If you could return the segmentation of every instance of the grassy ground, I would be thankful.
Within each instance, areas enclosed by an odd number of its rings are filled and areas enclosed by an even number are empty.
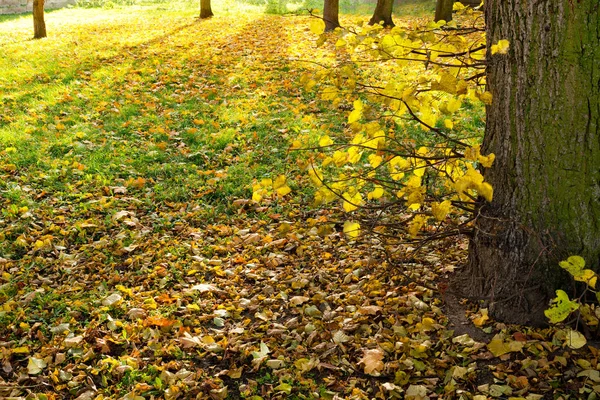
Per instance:
[[[66,9],[47,13],[48,39],[31,41],[30,16],[0,18],[0,342],[0,397],[51,399],[154,398],[299,398],[470,398],[474,396],[537,395],[565,385],[565,380],[597,362],[580,358],[578,368],[549,353],[559,350],[549,331],[523,332],[504,327],[500,343],[520,350],[495,360],[484,344],[455,334],[444,312],[435,280],[461,262],[465,250],[447,242],[400,267],[379,256],[373,243],[348,245],[335,210],[312,210],[302,168],[305,155],[287,151],[295,137],[342,133],[347,112],[329,108],[299,88],[300,75],[312,65],[297,59],[316,61],[329,56],[328,49],[316,49],[306,18],[265,15],[257,8],[217,0],[213,6],[217,16],[209,21],[197,21],[195,6],[180,3],[107,9]],[[253,181],[281,174],[289,176],[293,193],[259,206],[250,202]],[[591,384],[580,381],[571,392],[592,391]],[[473,315],[488,332],[493,328],[480,313]],[[480,117],[474,116],[467,126],[480,127]]]

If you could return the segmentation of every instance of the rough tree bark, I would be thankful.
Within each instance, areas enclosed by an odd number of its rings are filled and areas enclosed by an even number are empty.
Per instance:
[[[339,18],[339,0],[324,0],[324,4],[323,17],[325,24],[325,31],[329,31],[333,30],[338,27],[340,27]]]
[[[546,322],[542,312],[548,305],[548,299],[554,295],[554,289],[569,279],[558,267],[559,261],[571,255],[581,255],[592,268],[598,272],[600,261],[600,4],[597,0],[485,0],[488,46],[503,38],[511,42],[508,55],[489,55],[488,83],[494,102],[488,107],[486,129],[482,152],[497,155],[493,167],[485,171],[485,178],[494,188],[494,198],[491,204],[481,206],[474,236],[470,243],[468,264],[459,275],[454,286],[470,298],[486,298],[495,317],[503,321],[538,325]]]
[[[33,11],[34,33],[34,39],[44,38],[47,36],[45,23],[44,16],[44,0],[33,0]]]
[[[200,9],[201,7],[200,14],[200,18],[203,19],[212,17],[214,15],[211,8],[211,0],[201,0],[200,3]]]
[[[448,22],[452,20],[452,16],[453,6],[454,0],[437,0],[436,4],[436,8],[434,20],[437,22],[441,20]]]
[[[378,24],[382,22],[384,27],[389,28],[396,26],[395,25],[392,19],[392,15],[393,7],[394,0],[377,0],[377,4],[372,17],[369,22],[369,25],[373,25]]]

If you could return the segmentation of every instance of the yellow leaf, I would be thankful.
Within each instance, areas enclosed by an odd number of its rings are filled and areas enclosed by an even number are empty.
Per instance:
[[[357,238],[360,234],[360,225],[358,222],[350,221],[345,221],[343,227],[343,231],[346,236],[349,240],[353,240]]]
[[[19,346],[21,347],[16,347],[10,350],[14,354],[25,354],[29,353],[29,347],[27,346]]]
[[[334,163],[339,167],[344,165],[348,160],[348,154],[342,151],[338,150],[336,151],[335,151],[332,157]]]
[[[310,24],[310,31],[315,34],[317,35],[321,35],[325,30],[325,23],[322,19],[318,18],[320,19],[313,19]]]
[[[448,200],[446,200],[438,204],[437,202],[432,203],[432,213],[434,217],[437,221],[443,221],[446,217],[449,211],[451,206],[451,202]]]
[[[354,109],[362,112],[364,106],[361,100],[355,100],[353,103]]]
[[[490,168],[492,165],[495,159],[495,154],[491,153],[487,156],[479,155],[477,159],[484,168]]]
[[[121,292],[128,295],[128,296],[133,297],[133,290],[124,286],[119,284],[118,286],[117,284],[115,288]]]
[[[308,169],[308,173],[311,180],[314,185],[318,187],[322,186],[323,182],[323,175],[317,168],[313,166],[309,166]]]
[[[422,319],[421,323],[422,331],[430,331],[434,329],[435,327],[435,321],[431,318],[426,317]]]
[[[479,311],[481,315],[473,319],[473,322],[475,326],[480,327],[484,325],[489,319],[488,312],[488,308],[484,308]]]
[[[380,186],[376,186],[372,191],[368,193],[368,198],[369,200],[373,199],[377,199],[381,198],[384,194],[384,189]]]
[[[492,93],[488,91],[486,91],[482,93],[477,93],[478,98],[485,104],[488,105],[492,104],[493,98]]]
[[[355,164],[359,162],[362,156],[363,152],[357,147],[350,147],[348,150],[348,158],[347,158],[350,163]]]
[[[322,90],[321,98],[324,100],[335,100],[338,96],[338,90],[334,87],[327,87]]]
[[[487,346],[488,350],[496,357],[509,353],[511,351],[508,345],[500,338],[495,338],[491,340]]]
[[[276,193],[280,196],[284,196],[290,193],[291,192],[291,188],[286,184],[286,179],[285,175],[279,175],[272,184],[272,186]]]
[[[327,136],[322,136],[319,140],[319,146],[322,147],[328,146],[333,144],[334,143],[332,139],[328,136],[326,135]]]
[[[585,261],[582,257],[578,256],[571,256],[566,260],[559,263],[562,268],[566,270],[573,276],[575,280],[587,283],[590,287],[595,288],[597,277],[596,273],[589,269],[584,269],[585,265]]]
[[[374,168],[376,168],[382,163],[383,159],[381,156],[374,154],[372,154],[368,156],[368,158],[370,165]]]
[[[445,119],[444,122],[444,126],[448,129],[453,129],[454,125],[453,121],[449,119]]]
[[[498,43],[491,46],[491,51],[492,55],[493,55],[497,53],[502,54],[507,54],[508,51],[510,47],[510,43],[508,40],[502,39],[504,40],[499,40]]]
[[[485,182],[484,182],[478,187],[478,191],[481,196],[489,202],[491,202],[493,198],[493,188],[489,183]]]
[[[356,210],[362,203],[362,195],[358,192],[351,196],[348,192],[344,192],[342,196],[344,200],[343,203],[343,208],[346,212],[350,212]]]
[[[446,109],[451,113],[453,113],[459,110],[461,106],[461,100],[458,98],[453,98],[449,100],[446,106]]]
[[[288,194],[292,191],[290,187],[286,185],[280,187],[275,190],[278,195],[280,196],[284,196]]]
[[[359,110],[355,109],[349,114],[348,118],[348,122],[349,124],[357,121],[361,118],[362,114],[362,110]]]
[[[439,81],[431,83],[431,90],[439,90],[444,91],[451,94],[455,94],[457,87],[457,80],[455,76],[446,72],[441,72]]]
[[[416,215],[410,223],[409,226],[408,231],[411,237],[416,237],[418,233],[425,223],[427,218],[423,215]]]
[[[253,192],[252,199],[252,200],[256,202],[260,202],[261,201],[263,197],[262,196],[259,192]]]

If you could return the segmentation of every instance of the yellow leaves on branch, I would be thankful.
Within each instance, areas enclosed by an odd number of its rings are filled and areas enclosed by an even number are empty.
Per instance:
[[[409,234],[412,238],[415,238],[418,234],[418,233],[425,224],[428,218],[424,215],[419,214],[414,217],[409,224],[408,230]]]
[[[350,221],[345,221],[343,227],[343,231],[346,236],[349,240],[355,240],[360,234],[360,225],[358,222]]]
[[[274,180],[267,178],[263,179],[259,182],[253,185],[253,193],[252,200],[259,202],[264,198],[272,196],[274,194],[280,197],[282,197],[288,194],[293,190],[287,185],[287,179],[284,175],[280,175]]]
[[[588,269],[584,269],[585,261],[582,257],[578,256],[570,256],[568,259],[559,263],[560,267],[564,269],[571,274],[576,281],[584,282],[588,284],[591,288],[595,288],[597,280],[597,274],[592,270]]]
[[[319,140],[319,145],[320,147],[324,147],[332,145],[334,143],[332,139],[329,136],[325,135],[326,136],[322,136]]]
[[[476,161],[480,163],[483,167],[487,168],[491,167],[495,159],[495,155],[492,153],[486,156],[483,156],[480,151],[480,145],[476,145],[465,150],[465,157],[467,160]]]
[[[357,210],[363,203],[362,195],[354,188],[348,192],[344,192],[342,195],[343,201],[342,205],[345,212],[349,212]]]
[[[362,117],[363,109],[363,103],[359,100],[355,100],[353,104],[354,108],[352,112],[349,114],[348,119],[348,123],[350,124],[354,122],[356,122]]]
[[[489,183],[485,182],[482,175],[470,165],[468,165],[466,173],[456,181],[454,185],[459,197],[463,198],[465,193],[466,193],[470,190],[474,190],[485,199],[489,202],[491,202],[493,198],[493,188]]]
[[[449,212],[450,211],[451,203],[449,200],[446,200],[440,203],[436,202],[432,203],[432,213],[435,219],[440,222],[444,220]]]

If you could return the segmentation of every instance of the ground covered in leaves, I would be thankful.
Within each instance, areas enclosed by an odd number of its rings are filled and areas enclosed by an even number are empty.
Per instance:
[[[376,240],[349,244],[342,232],[343,218],[337,209],[320,210],[309,207],[303,155],[287,151],[296,135],[320,135],[344,130],[345,112],[320,103],[298,83],[303,72],[332,49],[316,47],[307,18],[272,16],[225,2],[215,6],[216,18],[198,22],[193,7],[134,7],[115,10],[62,10],[47,14],[50,38],[40,41],[24,40],[31,35],[29,18],[5,18],[0,24],[0,209],[0,397],[52,399],[153,398],[269,399],[474,398],[595,398],[600,383],[597,348],[569,351],[555,331],[502,326],[446,291],[445,278],[464,261],[464,242],[441,242],[404,257],[407,248],[396,248],[397,259],[387,259]],[[290,177],[291,194],[259,204],[251,202],[253,181],[282,175]]]

